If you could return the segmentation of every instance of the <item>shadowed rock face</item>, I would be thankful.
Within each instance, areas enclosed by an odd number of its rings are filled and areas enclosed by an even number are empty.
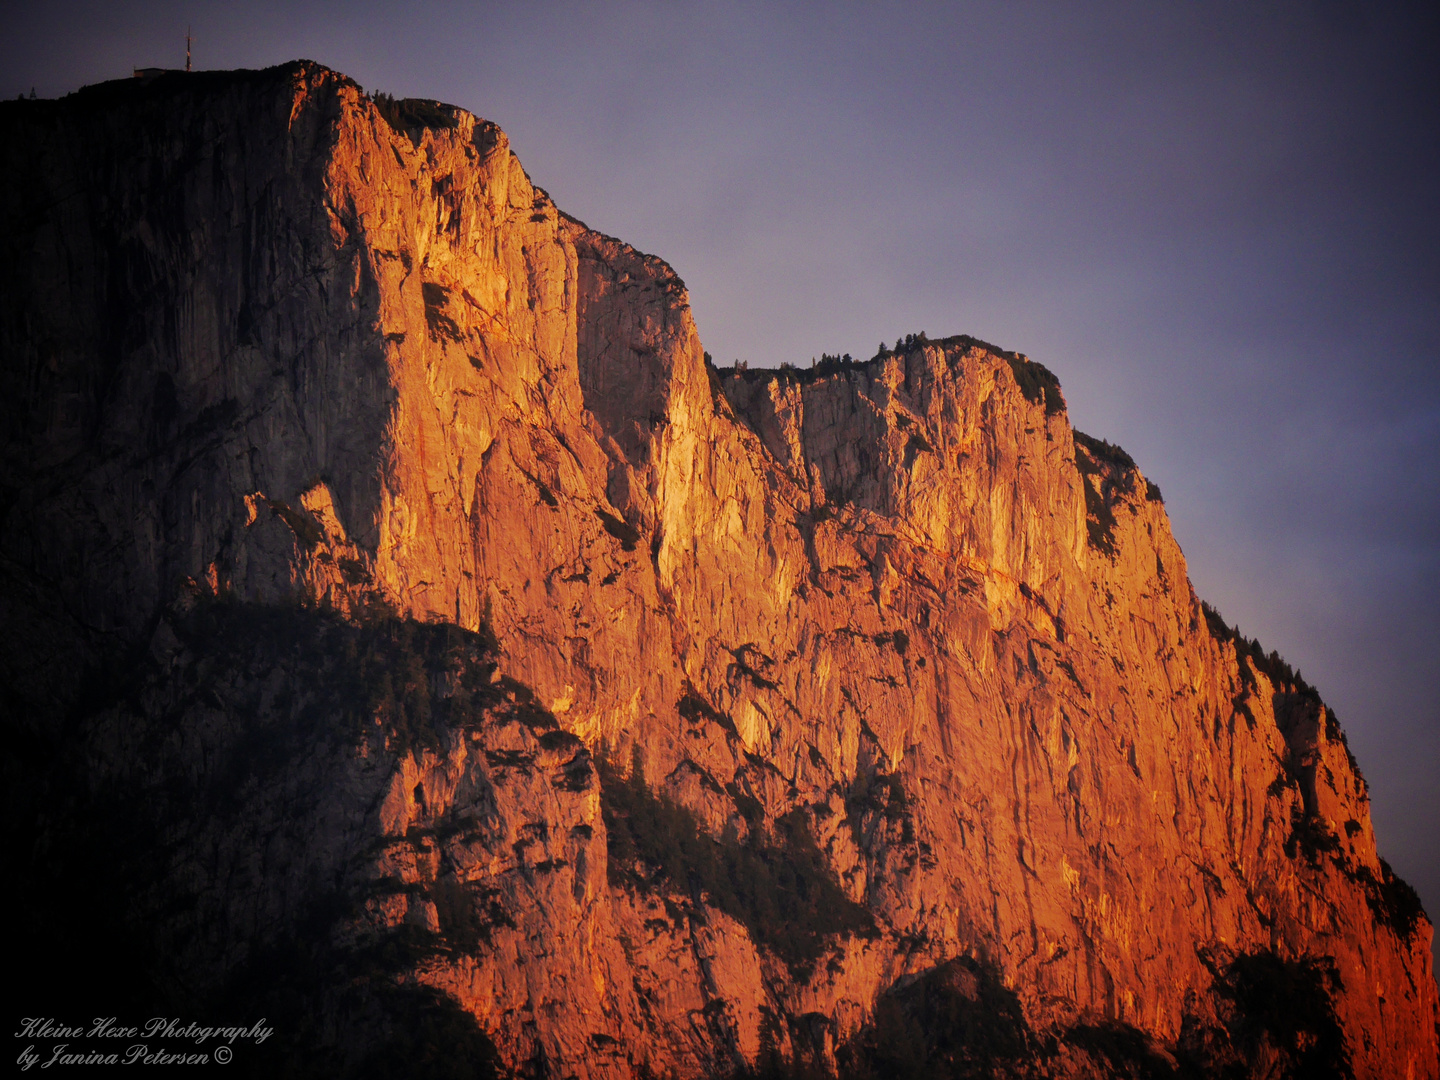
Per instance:
[[[11,859],[38,947],[98,970],[97,1003],[123,968],[131,1000],[267,1009],[315,1068],[400,1070],[438,1051],[543,1075],[703,1074],[802,1063],[855,1075],[1272,1075],[1437,1076],[1436,1003],[1428,918],[1376,853],[1365,786],[1333,715],[1281,660],[1231,631],[1193,595],[1158,492],[1119,449],[1072,432],[1055,380],[1037,364],[968,338],[912,339],[868,362],[780,372],[716,372],[707,365],[681,282],[667,265],[566,217],[531,183],[497,127],[438,103],[372,101],[344,76],[303,62],[276,69],[104,84],[55,102],[0,103],[6,185],[0,207],[0,404],[4,460],[0,563]],[[41,988],[63,1005],[81,991],[59,976]]]

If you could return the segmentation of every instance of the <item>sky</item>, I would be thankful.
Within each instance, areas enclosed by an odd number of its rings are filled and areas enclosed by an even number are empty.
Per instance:
[[[1124,446],[1162,491],[1197,592],[1244,632],[1284,655],[1337,711],[1369,784],[1380,851],[1440,915],[1440,71],[1440,30],[1423,8],[1330,0],[1289,3],[690,4],[681,2],[476,4],[78,3],[6,3],[0,9],[0,95],[58,96],[143,66],[183,66],[185,29],[192,26],[196,68],[264,67],[305,56],[347,73],[368,90],[447,100],[501,125],[530,175],[568,213],[669,261],[687,283],[702,341],[719,363],[804,364],[823,351],[865,357],[907,332],[966,333],[1027,354],[1059,375],[1075,427]]]

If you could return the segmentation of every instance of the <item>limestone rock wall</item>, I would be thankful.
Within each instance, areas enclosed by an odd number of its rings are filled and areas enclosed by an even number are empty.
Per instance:
[[[446,881],[499,912],[482,939],[415,963],[411,975],[477,1016],[509,1061],[561,1061],[573,1075],[625,1076],[640,1063],[689,1076],[756,1058],[767,1016],[809,1017],[830,1049],[864,1023],[879,993],[961,955],[990,957],[1038,1030],[1110,1018],[1173,1045],[1191,1022],[1215,1022],[1216,971],[1233,954],[1331,958],[1341,979],[1334,1000],[1357,1076],[1437,1076],[1430,922],[1388,923],[1365,786],[1323,704],[1212,625],[1191,589],[1161,501],[1127,457],[1072,432],[1058,387],[1037,364],[970,339],[914,340],[869,362],[773,373],[710,370],[674,270],[563,215],[528,177],[497,127],[438,103],[375,104],[344,76],[301,62],[278,69],[103,85],[56,102],[6,103],[0,319],[6,684],[11,722],[47,740],[85,699],[70,673],[140,649],[165,671],[175,608],[217,597],[359,615],[378,608],[495,636],[494,679],[524,692],[485,700],[486,721],[418,750],[366,732],[330,747],[326,767],[254,789],[268,825],[246,838],[195,826],[203,849],[263,848],[288,829],[280,788],[302,790],[325,821],[286,848],[294,881],[261,874],[213,890],[187,963],[220,971],[239,963],[250,939],[299,920],[308,875],[328,866],[365,904],[336,939],[407,924],[443,933],[434,893]],[[721,911],[611,885],[596,784],[574,739],[622,758],[638,748],[648,778],[714,830],[746,833],[800,810],[849,895],[876,913],[878,935],[834,942],[833,961],[797,978]],[[104,710],[81,728],[108,769],[131,753]],[[182,715],[200,737],[215,721],[171,703],[141,713]]]

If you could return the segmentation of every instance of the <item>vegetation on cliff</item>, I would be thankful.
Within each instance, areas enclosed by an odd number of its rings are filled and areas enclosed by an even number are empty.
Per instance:
[[[386,93],[375,93],[371,99],[378,112],[396,133],[409,137],[417,146],[420,140],[420,133],[427,129],[446,130],[455,128],[458,124],[458,110],[453,106],[429,99],[402,98],[398,99]]]
[[[1076,450],[1075,462],[1082,479],[1087,517],[1087,529],[1090,546],[1114,558],[1117,552],[1114,535],[1116,520],[1114,509],[1117,497],[1133,493],[1138,470],[1132,458],[1120,447],[1103,440],[1096,439],[1077,430],[1073,434]],[[1154,488],[1155,498],[1159,499],[1159,488]]]
[[[1206,953],[1219,997],[1218,1024],[1187,1016],[1179,1038],[1168,1046],[1131,1024],[1111,1018],[1085,1018],[1055,1032],[1036,1032],[1027,1021],[1014,991],[1006,986],[999,970],[986,957],[959,957],[898,983],[880,997],[868,1022],[835,1049],[832,1064],[802,1023],[789,1026],[790,1054],[782,1051],[779,1026],[772,1023],[754,1068],[740,1071],[735,1080],[969,1080],[1099,1075],[1150,1080],[1240,1080],[1261,1074],[1274,1080],[1352,1080],[1350,1049],[1335,1015],[1333,996],[1340,982],[1329,959],[1284,960],[1271,951],[1235,955],[1223,961]]]

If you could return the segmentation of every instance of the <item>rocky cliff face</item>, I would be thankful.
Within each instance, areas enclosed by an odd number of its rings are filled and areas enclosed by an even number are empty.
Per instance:
[[[148,999],[270,1010],[326,1069],[395,1068],[443,1052],[541,1076],[717,1075],[754,1066],[872,1074],[1437,1076],[1437,1006],[1429,919],[1376,853],[1363,781],[1332,712],[1282,661],[1232,631],[1193,594],[1158,493],[1121,450],[1072,431],[1057,382],[1039,364],[968,338],[909,338],[865,363],[830,359],[813,370],[715,372],[702,351],[682,283],[668,266],[565,216],[531,183],[497,127],[437,102],[372,100],[344,76],[301,62],[272,70],[105,84],[57,101],[0,104],[5,176],[0,283],[4,468],[0,560],[11,862],[22,869],[22,912],[53,957],[140,974]]]

